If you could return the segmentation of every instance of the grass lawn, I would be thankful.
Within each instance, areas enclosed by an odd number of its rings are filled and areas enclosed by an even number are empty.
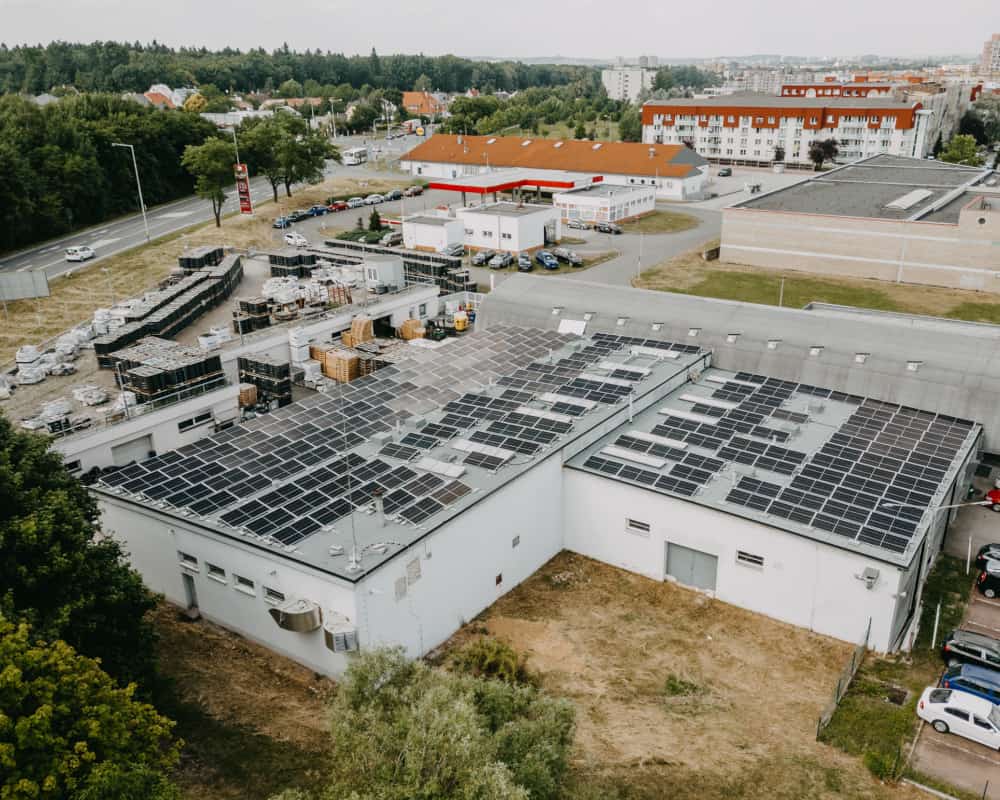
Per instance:
[[[584,271],[589,268],[605,262],[616,257],[620,254],[618,251],[611,251],[591,256],[581,256],[584,262],[582,266],[574,267],[567,263],[560,261],[557,269],[552,270],[544,269],[533,260],[534,269],[532,274],[541,275],[557,275]],[[505,270],[496,270],[499,272],[517,272],[516,262]],[[565,244],[567,240],[563,239],[561,244]]]
[[[937,683],[944,668],[937,649],[930,648],[936,606],[941,601],[941,617],[938,629],[938,647],[942,636],[960,624],[972,587],[972,577],[965,574],[963,561],[942,555],[929,575],[925,586],[920,631],[912,652],[907,656],[878,657],[869,655],[844,699],[820,739],[853,755],[862,757],[874,772],[890,776],[899,774],[919,724],[914,708],[924,687]],[[918,775],[910,775],[923,783],[926,779]]]
[[[700,224],[698,218],[687,214],[664,211],[655,211],[634,220],[620,223],[622,230],[627,233],[661,234],[666,233],[674,233],[692,229]]]
[[[575,139],[575,126],[570,126],[564,122],[552,124],[540,123],[538,132],[534,133],[526,129],[515,129],[504,131],[504,135],[526,137],[570,140]],[[595,140],[608,141],[619,141],[620,137],[617,122],[604,120],[585,123],[586,131],[595,130]]]
[[[920,314],[979,322],[1000,324],[1000,297],[973,291],[908,284],[898,284],[869,279],[837,278],[790,270],[776,271],[717,261],[705,262],[700,255],[702,251],[719,244],[715,240],[644,271],[632,285],[642,288],[767,305],[781,305],[800,308],[812,301],[894,312]]]

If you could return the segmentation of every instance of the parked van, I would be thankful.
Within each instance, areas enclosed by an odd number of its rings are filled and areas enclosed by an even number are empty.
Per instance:
[[[393,247],[402,244],[403,237],[401,231],[390,231],[381,238],[379,243],[383,246]]]

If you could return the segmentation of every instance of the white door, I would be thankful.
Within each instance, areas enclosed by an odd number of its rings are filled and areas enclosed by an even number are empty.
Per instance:
[[[134,461],[142,461],[148,458],[153,448],[151,435],[144,435],[125,443],[112,447],[112,458],[116,466],[122,466]]]
[[[684,585],[707,590],[714,591],[716,587],[717,571],[717,556],[668,542],[666,557],[666,573]]]

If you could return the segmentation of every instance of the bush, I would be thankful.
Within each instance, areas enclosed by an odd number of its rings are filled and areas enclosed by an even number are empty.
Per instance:
[[[669,697],[687,697],[697,695],[703,693],[704,689],[697,684],[681,678],[672,673],[667,676],[664,687],[664,693]]]
[[[901,753],[898,749],[894,754],[872,751],[866,751],[862,759],[867,769],[877,778],[884,781],[897,781],[901,775],[903,766]]]
[[[488,636],[484,636],[470,642],[458,651],[453,660],[453,668],[458,672],[471,675],[475,677],[500,680],[510,684],[531,682],[523,658],[508,644]]]

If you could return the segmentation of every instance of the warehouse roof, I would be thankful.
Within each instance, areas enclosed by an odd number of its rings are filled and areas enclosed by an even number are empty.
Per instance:
[[[437,134],[401,157],[401,161],[475,165],[485,167],[517,167],[590,173],[597,175],[621,174],[626,175],[654,175],[681,178],[696,174],[698,166],[707,164],[706,160],[689,148],[682,145],[652,145],[640,143],[569,140],[558,140],[530,137],[478,136]]]
[[[627,198],[631,195],[649,195],[655,191],[654,185],[620,185],[597,183],[560,193],[564,196],[577,197],[609,197],[614,196],[620,199]]]
[[[435,226],[444,226],[458,221],[456,218],[436,215],[415,215],[405,217],[403,222],[407,224],[415,224]]]
[[[517,168],[492,170],[478,175],[468,175],[447,179],[431,179],[428,184],[428,188],[441,190],[467,192],[481,195],[497,192],[507,192],[519,188],[535,188],[570,189],[602,180],[602,176],[589,174],[583,175],[562,171],[541,169],[537,168]]]
[[[981,183],[991,174],[989,169],[970,167],[929,160],[888,155],[877,155],[842,166],[791,185],[735,204],[730,208],[895,220],[912,220],[925,219],[933,212],[952,203],[964,194],[966,188]],[[952,211],[932,221],[957,222],[959,207],[954,207]]]

